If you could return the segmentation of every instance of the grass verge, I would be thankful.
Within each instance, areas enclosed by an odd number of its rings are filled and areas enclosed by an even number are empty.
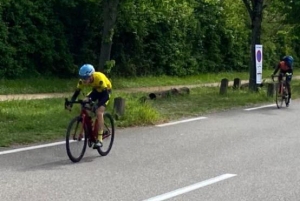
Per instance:
[[[140,126],[151,125],[168,121],[184,117],[199,116],[206,114],[243,106],[243,107],[250,106],[257,104],[268,103],[272,103],[273,99],[266,96],[266,89],[263,88],[260,92],[254,93],[247,90],[235,90],[229,89],[227,95],[219,95],[219,88],[213,87],[192,88],[190,95],[172,97],[168,97],[164,99],[159,99],[152,101],[149,100],[144,103],[139,102],[139,98],[146,94],[141,93],[129,94],[117,93],[119,94],[113,94],[112,98],[120,96],[126,99],[125,115],[120,119],[116,123],[117,128],[135,126]],[[57,99],[31,100],[17,100],[0,102],[0,147],[7,147],[19,144],[27,144],[31,143],[58,140],[64,139],[66,128],[71,118],[79,113],[79,108],[75,105],[72,112],[64,111],[64,99],[61,98]],[[295,80],[293,83],[293,99],[300,97],[300,81]],[[112,111],[112,103],[107,110]]]

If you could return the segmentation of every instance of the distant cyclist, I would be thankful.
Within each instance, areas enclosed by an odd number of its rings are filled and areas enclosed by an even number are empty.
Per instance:
[[[286,82],[288,91],[288,98],[287,105],[288,107],[290,102],[291,96],[291,84],[290,84],[292,79],[293,71],[293,64],[294,60],[292,56],[284,56],[278,64],[272,75],[272,79],[274,76],[279,71],[280,73],[278,78],[280,82],[283,78],[283,74],[286,78]]]
[[[112,87],[112,85],[110,81],[106,76],[106,75],[100,72],[95,72],[95,71],[94,67],[90,64],[85,64],[80,68],[79,73],[79,75],[80,79],[77,85],[77,87],[71,99],[71,101],[75,101],[80,93],[83,87],[91,87],[92,91],[88,94],[85,100],[86,102],[90,99],[93,101],[97,101],[97,106],[96,113],[99,126],[98,137],[93,147],[95,149],[102,146],[102,139],[104,126],[104,122],[103,115],[110,98],[110,94]],[[70,108],[73,105],[69,105]]]

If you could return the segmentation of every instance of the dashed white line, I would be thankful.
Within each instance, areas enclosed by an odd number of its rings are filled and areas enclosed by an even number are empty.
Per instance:
[[[65,144],[65,141],[61,141],[63,142],[58,142],[47,144],[40,145],[15,149],[3,151],[0,152],[0,155],[11,154],[9,153],[14,153],[31,150],[38,149],[42,148],[55,146]],[[178,124],[183,123],[200,120],[207,119],[207,117],[196,117],[198,118],[193,118],[179,121],[156,125],[158,127],[162,127],[174,125]],[[274,104],[270,104],[272,105],[268,105],[252,108],[248,108],[243,110],[249,111],[263,108],[277,106]]]
[[[161,195],[144,200],[145,201],[161,201],[177,196],[194,190],[210,185],[236,176],[236,174],[224,174],[217,177],[206,180],[195,184],[178,189]]]
[[[196,117],[198,118],[193,118],[179,121],[167,123],[158,125],[155,126],[159,127],[163,127],[177,124],[189,122],[199,120],[205,119],[208,117]]]
[[[0,155],[4,155],[7,154],[20,152],[25,151],[31,150],[38,149],[42,148],[55,146],[65,144],[65,141],[61,141],[63,142],[58,142],[46,144],[34,146],[27,147],[15,149],[8,150],[0,152]]]
[[[243,110],[249,111],[253,110],[260,109],[268,107],[273,107],[277,105],[275,104],[270,104],[272,105],[259,106],[260,107],[248,108]]]

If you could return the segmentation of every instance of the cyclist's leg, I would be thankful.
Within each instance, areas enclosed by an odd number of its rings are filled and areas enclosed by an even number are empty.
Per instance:
[[[98,105],[97,114],[99,126],[99,133],[103,133],[104,124],[103,115],[105,111],[107,104],[109,103],[110,95],[108,91],[104,91],[100,93],[99,92],[97,107]]]
[[[291,86],[292,74],[291,73],[287,73],[286,76],[286,83],[288,91],[288,104],[290,102],[291,96]]]
[[[97,97],[99,92],[96,92],[98,91],[94,89],[86,96],[89,98],[94,102],[95,101],[97,101]],[[92,140],[94,141],[95,140],[96,142],[97,139],[95,135],[95,139],[93,135],[92,134],[93,137]]]
[[[281,82],[283,78],[282,74],[283,76],[282,71],[280,71],[278,77],[278,94],[281,94]]]
[[[110,96],[108,92],[109,91],[98,92],[97,96],[97,101],[98,99],[96,114],[97,114],[98,128],[98,140],[101,144],[102,143],[102,139],[104,127],[104,121],[103,116],[107,105],[109,101]]]
[[[98,98],[98,93],[100,92],[96,92],[98,91],[94,89],[86,96],[89,97],[92,101],[96,101]]]

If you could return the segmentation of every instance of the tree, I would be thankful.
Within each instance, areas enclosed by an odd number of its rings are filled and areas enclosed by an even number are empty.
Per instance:
[[[252,32],[251,37],[251,49],[250,47],[251,55],[249,71],[250,72],[249,81],[249,89],[254,91],[257,90],[256,79],[256,71],[255,50],[255,46],[256,44],[260,44],[261,40],[261,27],[263,16],[263,6],[264,0],[243,0],[249,14],[251,21],[251,28]]]
[[[101,49],[100,53],[98,70],[103,71],[105,66],[106,62],[110,60],[111,49],[112,45],[112,41],[114,33],[114,26],[116,21],[117,15],[117,9],[119,2],[119,0],[103,0],[103,18],[104,22],[102,36]]]

